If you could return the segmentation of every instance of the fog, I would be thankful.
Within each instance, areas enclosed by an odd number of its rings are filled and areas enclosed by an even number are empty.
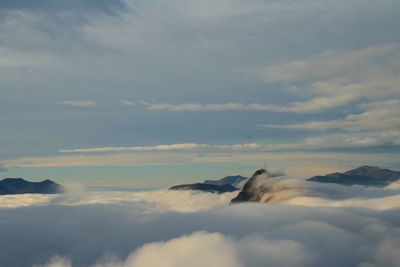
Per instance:
[[[147,192],[89,192],[82,188],[76,187],[61,195],[36,195],[32,194],[8,196],[0,196],[0,260],[4,266],[44,266],[48,267],[85,266],[125,266],[289,266],[400,266],[400,210],[398,206],[400,195],[399,185],[394,184],[386,188],[366,188],[359,186],[350,187],[315,183],[277,177],[269,181],[277,189],[282,182],[301,192],[272,203],[248,203],[229,205],[230,200],[238,193],[218,194],[183,191],[158,190]]]

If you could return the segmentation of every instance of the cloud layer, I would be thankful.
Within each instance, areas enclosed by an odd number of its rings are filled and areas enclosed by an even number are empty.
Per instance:
[[[133,192],[88,192],[76,189],[63,196],[31,195],[1,196],[3,204],[9,202],[1,208],[0,221],[1,232],[0,255],[3,264],[10,266],[95,266],[102,267],[111,266],[130,267],[154,265],[173,266],[236,266],[360,266],[397,266],[400,261],[397,254],[400,244],[399,208],[395,205],[400,194],[398,184],[387,188],[367,189],[363,187],[352,187],[286,180],[293,185],[309,188],[302,191],[305,195],[282,199],[282,203],[270,204],[242,204],[227,206],[232,194],[215,195],[207,193],[173,191]],[[270,180],[282,184],[282,178],[274,178]]]

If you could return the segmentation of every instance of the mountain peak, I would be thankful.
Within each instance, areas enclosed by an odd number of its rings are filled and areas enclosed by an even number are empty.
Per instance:
[[[264,169],[258,169],[246,183],[243,188],[236,197],[231,200],[231,203],[237,203],[250,201],[253,202],[258,202],[264,194],[267,189],[260,185],[264,184],[263,183],[271,178],[281,176],[281,174],[274,174]]]
[[[221,193],[231,192],[239,190],[235,187],[229,184],[219,185],[210,184],[202,183],[195,183],[193,184],[186,184],[176,185],[169,188],[169,190],[194,190],[206,192],[222,194]]]
[[[22,178],[6,178],[0,181],[0,195],[11,194],[39,193],[43,194],[47,194],[60,193],[62,190],[62,186],[52,181],[47,179],[41,182],[31,182],[26,180]]]
[[[4,179],[0,181],[1,182],[16,181],[20,181],[18,182],[22,181],[26,182],[26,180],[22,178],[4,178]]]
[[[240,175],[236,175],[234,176],[227,176],[221,179],[217,180],[206,180],[202,183],[207,184],[217,185],[221,186],[226,185],[231,185],[236,187],[240,187],[240,183],[241,184],[249,178],[245,177],[244,177]]]
[[[387,169],[383,169],[378,167],[362,166],[343,173],[335,173],[329,174],[322,176],[315,176],[306,180],[310,181],[326,183],[336,183],[346,185],[353,185],[376,186],[385,186],[391,183],[400,179],[400,172]]]

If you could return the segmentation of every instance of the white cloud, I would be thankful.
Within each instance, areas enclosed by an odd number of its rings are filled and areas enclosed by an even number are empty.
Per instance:
[[[364,131],[352,138],[347,137],[342,145],[348,144],[358,146],[374,146],[386,144],[398,144],[400,139],[399,100],[400,96],[399,83],[399,68],[394,62],[400,58],[400,47],[396,44],[373,46],[349,52],[328,52],[313,56],[306,60],[283,63],[259,70],[267,82],[291,82],[305,81],[308,85],[301,89],[297,88],[296,93],[311,97],[309,101],[297,103],[303,109],[311,108],[315,111],[347,105],[356,100],[362,101],[362,104],[357,104],[357,108],[362,109],[361,113],[348,114],[343,118],[333,120],[315,121],[310,121],[286,125],[275,125],[267,124],[259,125],[267,128],[288,129],[302,129],[316,131],[323,131],[331,129],[339,129],[354,132]],[[330,135],[307,140],[313,142],[319,140],[328,140]],[[376,131],[385,130],[381,134]],[[386,136],[390,132],[391,137]]]
[[[195,232],[189,236],[184,236],[164,242],[153,243],[147,244],[140,248],[131,255],[128,258],[124,264],[126,266],[154,266],[177,267],[183,267],[187,266],[200,267],[206,266],[215,267],[242,267],[243,265],[239,263],[236,254],[234,242],[228,238],[218,233]]]
[[[382,146],[395,146],[400,144],[400,130],[385,130],[381,131],[360,132],[325,134],[306,138],[297,142],[289,143],[272,144],[265,147],[265,151],[318,151],[324,149],[351,149],[370,148]]]
[[[294,197],[288,200],[286,203],[292,205],[306,206],[317,207],[350,207],[352,206],[357,207],[372,208],[378,210],[383,210],[394,209],[399,206],[395,204],[400,202],[400,195],[396,195],[394,196],[390,196],[373,199],[367,199],[364,197],[342,200],[328,200],[323,198],[309,197]]]
[[[106,267],[110,266],[119,267],[164,266],[166,267],[207,266],[237,267],[252,266],[262,266],[263,262],[272,266],[293,267],[309,266],[312,261],[312,255],[302,245],[295,241],[289,240],[268,240],[256,237],[236,240],[219,233],[210,233],[202,231],[183,236],[166,241],[149,243],[144,245],[129,255],[125,261],[118,261],[112,257],[104,259],[92,266],[95,267]],[[65,258],[58,257],[53,257],[50,262],[42,267],[71,267],[71,261]],[[282,257],[282,250],[291,256],[286,257]]]
[[[328,109],[344,104],[356,99],[356,97],[351,95],[337,95],[339,96],[327,97],[317,97],[308,101],[300,102],[294,102],[286,106],[281,106],[270,104],[266,104],[252,103],[248,104],[240,103],[207,104],[194,103],[176,104],[163,103],[161,104],[153,104],[146,102],[141,104],[146,105],[148,110],[156,110],[179,111],[189,111],[193,112],[198,111],[269,111],[278,112],[301,113],[310,113]]]
[[[314,121],[288,125],[268,125],[270,124],[259,125],[268,128],[298,129],[317,130],[322,131],[332,129],[341,129],[347,131],[379,130],[390,129],[400,130],[400,99],[394,99],[390,100],[372,102],[361,105],[365,110],[364,112],[357,114],[351,114],[347,115],[342,119],[323,121]]]
[[[119,103],[120,105],[125,106],[131,106],[136,104],[132,101],[128,100],[120,100]]]
[[[15,166],[24,167],[61,167],[84,166],[172,166],[184,164],[200,166],[205,165],[226,164],[229,166],[242,166],[245,170],[249,170],[249,166],[253,168],[263,167],[266,158],[268,161],[268,165],[278,170],[283,170],[291,177],[302,178],[309,177],[323,173],[330,173],[336,171],[344,171],[358,166],[367,165],[384,166],[390,168],[396,168],[398,165],[398,156],[396,152],[390,153],[381,153],[377,154],[371,153],[319,152],[307,151],[299,152],[306,149],[304,144],[287,144],[283,147],[273,147],[270,149],[276,152],[250,151],[238,153],[237,151],[231,152],[226,151],[210,153],[187,152],[179,151],[142,153],[134,152],[126,153],[86,154],[79,154],[58,156],[40,157],[29,157],[10,159],[3,162],[8,169]],[[168,186],[168,184],[163,183],[163,185]],[[338,142],[341,140],[338,136]],[[317,149],[316,145],[313,149]]]
[[[74,101],[61,101],[55,102],[55,104],[59,104],[66,105],[75,106],[84,107],[95,106],[96,104],[96,102],[91,100],[78,100]]]
[[[34,206],[47,205],[49,204],[51,199],[54,198],[54,195],[32,194],[24,194],[20,195],[1,195],[0,197],[1,201],[0,208],[12,208],[19,207]]]
[[[35,265],[32,267],[72,267],[71,261],[65,258],[58,256],[53,256],[49,261],[49,262],[44,265]]]
[[[220,194],[187,190],[158,190],[133,192],[123,191],[89,191],[80,184],[67,184],[65,193],[61,194],[34,194],[0,195],[0,209],[35,206],[71,206],[94,205],[127,205],[137,210],[148,213],[169,212],[190,213],[226,207],[239,191]],[[400,182],[395,182],[384,188],[368,188],[361,186],[348,186],[311,182],[301,179],[287,178],[283,174],[268,176],[260,175],[254,185],[254,189],[261,188],[267,192],[260,196],[260,202],[279,203],[298,206],[317,207],[359,207],[380,210],[387,210],[395,208],[400,198]],[[322,172],[318,174],[324,174],[328,171]]]
[[[399,189],[370,189],[323,184],[293,180],[294,185],[307,187],[320,195],[312,196],[309,191],[303,191],[309,199],[292,198],[283,200],[284,204],[242,204],[230,206],[221,203],[218,195],[212,200],[207,192],[195,195],[184,192],[161,193],[157,198],[154,192],[128,193],[93,192],[96,196],[82,192],[80,198],[51,196],[58,199],[41,206],[27,206],[23,208],[1,208],[0,226],[3,231],[0,246],[0,256],[6,266],[30,265],[51,267],[80,265],[98,267],[129,267],[157,265],[168,266],[221,266],[368,266],[397,266],[399,262],[397,250],[400,241],[398,216],[399,210],[395,205],[399,193]],[[207,208],[195,209],[201,198],[207,199]],[[156,208],[154,202],[171,203],[176,208],[166,208],[162,205]],[[20,202],[32,203],[27,195],[18,195]],[[186,209],[179,212],[181,205],[193,206],[190,212]],[[199,201],[190,203],[192,197],[199,197]],[[25,245],[21,257],[21,243]],[[134,199],[134,194],[144,194]]]
[[[260,70],[267,82],[296,82],[305,78],[309,85],[295,92],[312,98],[307,101],[297,103],[304,108],[312,107],[314,111],[327,109],[345,105],[360,99],[369,101],[386,99],[395,97],[399,97],[398,85],[399,81],[398,74],[399,76],[398,68],[393,62],[393,58],[400,58],[400,49],[398,45],[390,44],[391,45],[373,46],[362,49],[349,52],[328,52],[314,56],[307,60],[290,62],[280,64]]]
[[[254,143],[252,144],[245,144],[223,145],[202,144],[188,143],[181,144],[160,145],[152,146],[146,146],[124,147],[109,147],[95,148],[73,149],[63,149],[58,152],[65,153],[90,152],[114,152],[135,151],[160,151],[183,150],[191,150],[206,149],[229,150],[251,150],[260,148],[260,145]]]
[[[359,265],[359,267],[368,267],[391,266],[397,266],[400,262],[400,254],[396,252],[400,250],[400,229],[397,229],[397,231],[393,231],[392,236],[387,236],[378,246],[374,254],[373,259],[369,262],[364,262]]]
[[[14,195],[0,195],[0,208],[11,208],[33,206],[60,205],[72,206],[102,204],[104,205],[108,204],[117,205],[123,203],[134,206],[140,210],[146,210],[146,212],[161,212],[165,211],[188,212],[194,212],[228,205],[230,201],[238,192],[219,194],[207,193],[194,191],[160,190],[141,192],[91,192],[81,188],[77,190],[75,185],[73,189],[67,185],[67,190],[66,194],[56,195],[30,194]]]
[[[61,153],[103,153],[114,152],[113,156],[93,156],[93,159],[104,157],[110,159],[118,159],[120,154],[122,160],[124,155],[132,158],[136,156],[143,155],[143,159],[146,159],[146,154],[135,154],[126,152],[167,152],[174,153],[178,151],[183,151],[187,153],[202,152],[210,155],[221,152],[238,152],[242,153],[261,152],[291,151],[300,150],[307,151],[334,148],[355,148],[372,147],[391,144],[394,145],[400,144],[400,131],[394,130],[363,133],[346,133],[328,134],[320,136],[306,138],[298,142],[290,143],[260,144],[255,143],[249,144],[220,145],[216,144],[202,144],[188,143],[150,146],[116,147],[86,148],[74,149],[63,149],[58,151]],[[81,156],[77,155],[77,159],[85,161],[84,159],[91,157],[84,155]],[[66,156],[58,156],[53,159],[67,160]],[[296,126],[264,126],[267,127],[275,127],[290,128]],[[20,162],[29,162],[29,158],[17,160]],[[12,163],[7,162],[8,166]]]
[[[381,71],[387,71],[387,74],[391,74],[394,69],[383,69],[378,65],[369,65],[373,61],[378,61],[382,59],[393,56],[398,57],[399,47],[397,44],[390,44],[386,45],[373,46],[353,51],[328,51],[324,53],[315,55],[307,59],[303,60],[281,63],[258,70],[267,82],[294,82],[302,79],[313,78],[320,78],[327,79],[339,77],[349,77],[349,76],[372,80],[380,80],[386,76]],[[371,77],[365,77],[367,73],[381,74]],[[391,64],[389,60],[385,64]],[[388,65],[383,66],[388,68]]]
[[[253,103],[248,104],[235,102],[217,104],[185,103],[177,104],[140,102],[150,110],[187,111],[220,111],[229,110],[246,111],[250,110],[257,111],[289,112],[294,113],[307,113],[318,112],[346,105],[357,100],[377,101],[400,96],[398,85],[400,81],[398,67],[393,59],[400,59],[400,47],[396,44],[388,44],[390,45],[373,46],[353,51],[330,51],[316,55],[304,60],[282,63],[264,68],[260,68],[256,71],[268,82],[287,82],[298,87],[296,91],[288,90],[307,100],[297,101],[284,105]],[[306,86],[301,88],[295,83],[299,80],[306,80]]]

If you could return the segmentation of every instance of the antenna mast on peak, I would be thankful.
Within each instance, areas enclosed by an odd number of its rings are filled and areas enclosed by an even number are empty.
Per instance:
[[[264,163],[264,169],[267,170],[267,160],[265,160]]]

